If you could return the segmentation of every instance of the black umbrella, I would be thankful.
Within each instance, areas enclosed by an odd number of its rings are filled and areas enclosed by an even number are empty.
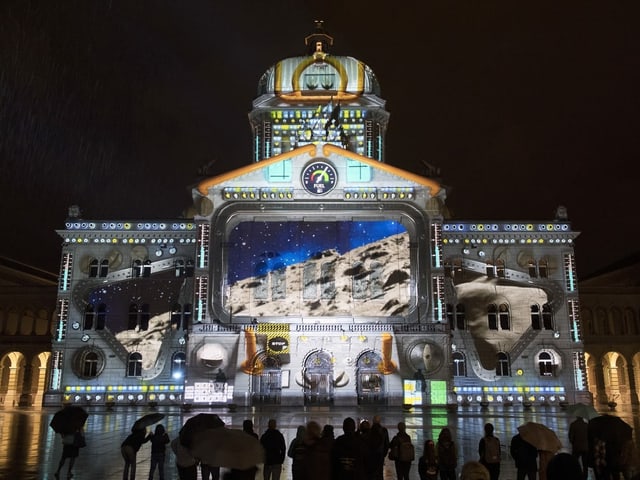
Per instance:
[[[618,417],[610,415],[602,415],[591,419],[588,423],[588,431],[590,439],[597,438],[605,442],[620,446],[626,441],[631,439],[633,428],[628,424]]]
[[[152,413],[145,415],[136,420],[131,430],[143,429],[158,422],[163,419],[166,415],[159,413]]]
[[[82,429],[88,417],[88,413],[84,408],[74,405],[67,406],[55,413],[50,423],[50,427],[57,433],[64,434],[77,432],[75,431]]]
[[[188,419],[184,424],[179,433],[180,443],[189,448],[191,447],[195,435],[198,433],[208,429],[223,427],[225,424],[217,414],[200,413]]]

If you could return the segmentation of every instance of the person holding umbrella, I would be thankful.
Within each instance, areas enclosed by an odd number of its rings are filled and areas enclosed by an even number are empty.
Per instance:
[[[143,444],[150,440],[147,434],[146,427],[141,428],[132,428],[132,433],[128,435],[121,445],[121,453],[124,460],[123,480],[135,480],[136,468],[136,461],[137,453]]]
[[[72,433],[61,434],[63,439],[63,449],[60,461],[57,469],[53,476],[58,480],[60,477],[60,472],[64,465],[68,457],[69,461],[67,477],[70,480],[73,476],[72,470],[76,459],[79,455],[79,449],[85,446],[84,436],[81,429],[79,429]]]
[[[163,425],[157,425],[154,432],[148,435],[147,439],[151,444],[151,463],[149,473],[149,480],[153,480],[154,473],[157,466],[160,480],[164,480],[164,466],[166,454],[166,445],[170,443],[170,439]]]

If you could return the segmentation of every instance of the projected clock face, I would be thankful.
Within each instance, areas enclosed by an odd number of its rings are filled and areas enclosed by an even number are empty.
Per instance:
[[[335,187],[337,179],[337,173],[334,167],[329,163],[322,161],[317,161],[310,164],[303,170],[302,177],[303,187],[310,193],[316,195],[323,195],[331,191]]]

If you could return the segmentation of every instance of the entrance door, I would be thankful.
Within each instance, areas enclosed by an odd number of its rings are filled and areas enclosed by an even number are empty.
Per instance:
[[[252,378],[252,403],[255,405],[277,405],[281,403],[282,374],[278,360],[272,357],[266,356],[261,359],[258,359],[257,362],[261,362],[261,369],[259,374],[254,374]]]
[[[358,359],[356,366],[358,405],[381,405],[386,403],[386,396],[384,390],[384,377],[377,368],[383,359],[374,351],[366,351]]]
[[[304,397],[305,405],[331,405],[333,402],[334,388],[334,378],[333,365],[330,354],[324,351],[317,351],[310,354],[306,359],[303,371],[304,385]]]

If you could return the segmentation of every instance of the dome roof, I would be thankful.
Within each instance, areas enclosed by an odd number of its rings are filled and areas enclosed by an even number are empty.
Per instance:
[[[332,97],[336,99],[351,99],[367,94],[380,96],[380,88],[374,72],[364,63],[350,56],[333,56],[328,53],[328,48],[332,45],[333,39],[323,30],[321,21],[317,21],[315,33],[306,37],[305,42],[309,50],[309,55],[292,57],[281,60],[267,70],[261,78],[258,87],[258,96],[267,95],[273,95],[281,97],[286,100],[307,101],[313,102],[323,97]]]

